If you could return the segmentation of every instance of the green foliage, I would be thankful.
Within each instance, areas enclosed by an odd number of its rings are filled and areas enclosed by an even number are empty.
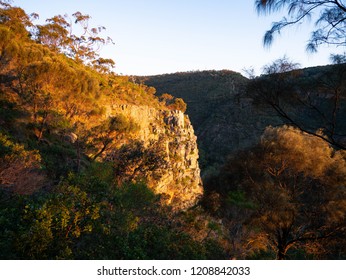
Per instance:
[[[37,150],[29,151],[25,149],[24,145],[16,143],[12,140],[6,135],[0,132],[0,171],[1,177],[5,175],[6,171],[14,165],[20,165],[25,168],[28,167],[34,167],[39,168],[40,166],[41,157]]]
[[[188,235],[180,233],[170,230],[166,227],[151,227],[147,228],[143,228],[140,232],[139,230],[138,235],[143,238],[144,242],[138,243],[145,246],[144,251],[148,252],[144,259],[199,259],[203,258],[203,247],[198,243],[192,240]],[[151,248],[148,250],[145,248]]]
[[[18,252],[15,246],[15,241],[23,225],[20,224],[21,220],[21,212],[25,205],[25,200],[18,196],[7,192],[0,188],[0,249],[0,259],[14,259],[18,258]]]
[[[252,202],[247,199],[244,191],[231,191],[229,192],[225,202],[228,204],[238,206],[236,207],[252,209],[256,208],[256,205]]]
[[[143,142],[139,141],[133,141],[129,143],[124,145],[114,152],[111,159],[114,164],[114,170],[115,178],[117,178],[118,182],[129,182],[151,177],[156,178],[160,178],[162,172],[167,166],[166,156],[163,148],[159,142],[152,143],[147,147],[145,147]]]
[[[71,144],[67,143],[61,143],[57,142],[59,143],[43,144],[39,146],[42,156],[42,160],[44,164],[43,166],[49,176],[53,179],[58,179],[62,176],[67,176],[68,172],[76,169],[76,161],[78,156],[76,150]]]
[[[100,156],[105,152],[116,147],[117,141],[121,140],[121,137],[135,133],[139,130],[139,125],[137,124],[131,119],[121,114],[114,116],[110,117],[104,121],[99,125],[93,128],[88,140],[87,143],[91,148],[91,149],[100,147],[94,155],[92,156],[93,160]]]
[[[143,184],[129,184],[115,187],[102,180],[105,176],[92,176],[92,170],[87,174],[71,175],[51,193],[42,193],[23,199],[0,191],[0,221],[1,227],[0,232],[1,240],[0,245],[1,259],[193,259],[216,258],[224,252],[216,245],[209,240],[202,243],[195,241],[189,234],[182,232],[173,226],[167,214],[160,204],[158,197]]]
[[[79,239],[81,235],[91,232],[93,228],[93,223],[99,216],[99,205],[93,204],[87,194],[78,187],[63,183],[51,194],[45,197],[44,201],[33,201],[24,208],[22,219],[28,225],[28,229],[20,235],[19,239],[24,258],[35,259],[49,259],[70,258],[72,257],[74,242]]]

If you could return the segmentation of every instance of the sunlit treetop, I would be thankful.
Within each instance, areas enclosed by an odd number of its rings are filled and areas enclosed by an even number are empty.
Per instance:
[[[48,46],[52,50],[60,52],[77,61],[96,68],[102,72],[109,72],[113,68],[115,64],[113,60],[100,58],[99,52],[104,45],[113,44],[113,40],[109,37],[104,37],[100,34],[106,29],[102,26],[94,27],[90,27],[89,22],[91,18],[89,15],[85,15],[80,12],[75,12],[72,16],[64,15],[57,15],[51,18],[47,19],[45,24],[40,25],[36,25],[32,22],[40,16],[35,13],[28,15],[24,10],[19,7],[11,6],[10,1],[0,1],[0,24],[8,28],[15,33],[17,37],[34,39],[38,43]]]

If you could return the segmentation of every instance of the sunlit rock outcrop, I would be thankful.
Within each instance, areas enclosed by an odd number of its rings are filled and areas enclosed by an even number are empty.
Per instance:
[[[156,193],[161,194],[165,197],[166,202],[171,205],[174,209],[185,209],[196,204],[203,191],[198,160],[198,150],[196,141],[196,137],[188,116],[177,110],[170,111],[157,109],[146,106],[124,105],[113,105],[109,110],[109,115],[114,115],[121,114],[132,119],[136,123],[140,126],[139,130],[135,136],[136,139],[143,142],[147,146],[153,143],[159,144],[163,150],[165,165],[161,170],[156,170],[156,174],[161,174],[153,177],[151,173],[141,174],[150,186]]]

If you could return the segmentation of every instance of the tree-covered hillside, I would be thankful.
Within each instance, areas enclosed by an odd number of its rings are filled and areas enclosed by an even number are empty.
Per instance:
[[[173,198],[158,194],[146,184],[161,178],[163,171],[174,169],[166,157],[176,158],[177,168],[184,168],[182,160],[174,151],[185,152],[179,142],[168,151],[159,138],[160,134],[175,141],[174,132],[181,128],[174,122],[188,122],[180,111],[187,107],[181,99],[160,100],[154,95],[156,89],[132,82],[129,78],[116,75],[112,70],[113,61],[99,57],[97,50],[100,45],[107,43],[107,39],[102,37],[102,29],[89,28],[88,22],[89,16],[77,12],[70,17],[59,15],[47,20],[45,25],[35,25],[36,14],[28,15],[21,8],[12,6],[6,1],[0,1],[0,241],[0,259],[198,259],[227,257],[227,249],[213,233],[219,228],[207,226],[214,221],[200,207],[182,212],[173,211],[166,201]],[[124,110],[132,107],[144,112],[157,123],[148,123],[146,129],[152,133],[146,143],[136,136],[143,134],[142,124]],[[200,185],[198,165],[190,159],[198,152],[186,136],[185,140],[190,152],[186,157],[195,168],[190,167]],[[188,189],[193,177],[176,182]],[[73,34],[75,25],[82,27],[83,34]],[[174,181],[173,173],[164,182]],[[203,218],[203,223],[197,226],[196,220]]]

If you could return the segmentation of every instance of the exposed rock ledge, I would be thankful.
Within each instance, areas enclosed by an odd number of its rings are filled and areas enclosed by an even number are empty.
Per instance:
[[[166,153],[167,168],[161,172],[162,174],[161,178],[157,180],[148,177],[148,184],[156,193],[163,194],[167,197],[167,202],[176,210],[181,209],[185,209],[194,205],[203,193],[203,189],[198,162],[198,151],[196,137],[188,116],[177,110],[172,111],[155,109],[147,106],[123,105],[112,105],[107,115],[122,114],[133,119],[140,126],[140,130],[136,137],[140,140],[147,144],[151,141],[159,141],[165,147]]]

